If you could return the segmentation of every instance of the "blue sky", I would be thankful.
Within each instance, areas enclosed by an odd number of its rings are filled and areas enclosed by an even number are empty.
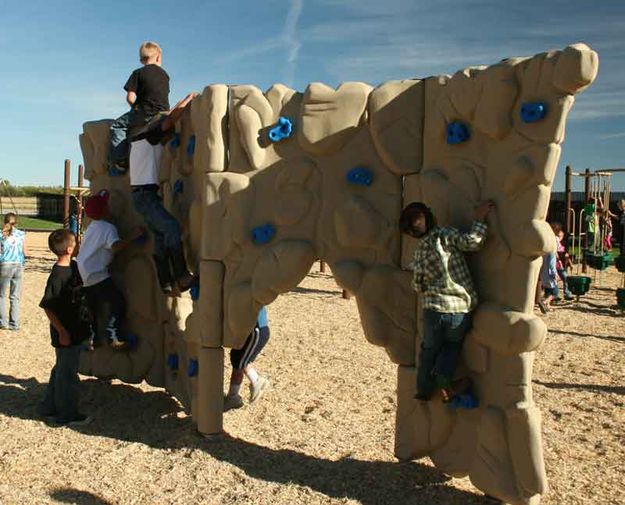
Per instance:
[[[126,110],[122,87],[130,72],[138,66],[138,47],[143,40],[157,40],[164,49],[164,66],[172,77],[172,103],[191,90],[201,91],[209,83],[255,84],[264,89],[279,81],[303,91],[309,82],[320,81],[333,85],[357,79],[374,84],[389,80],[454,72],[469,65],[492,64],[508,56],[527,56],[583,40],[600,53],[600,74],[592,87],[579,96],[569,119],[556,190],[563,187],[563,167],[569,163],[577,169],[624,167],[625,110],[625,0],[523,0],[269,0],[143,1],[0,1],[0,97],[3,122],[0,128],[0,176],[16,184],[62,184],[63,159],[70,158],[75,166],[82,161],[77,138],[84,121],[121,115]],[[625,191],[625,174],[614,178],[614,186]]]

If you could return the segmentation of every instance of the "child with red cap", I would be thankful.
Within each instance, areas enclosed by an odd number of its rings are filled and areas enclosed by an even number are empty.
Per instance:
[[[109,267],[116,253],[126,248],[132,243],[142,243],[145,239],[143,230],[138,230],[134,238],[130,240],[121,240],[118,235],[117,228],[111,223],[105,220],[109,215],[108,206],[109,194],[107,190],[103,190],[88,199],[85,205],[85,211],[91,222],[85,231],[77,258],[78,268],[83,281],[83,286],[91,314],[95,321],[97,338],[99,342],[107,341],[115,349],[125,349],[129,345],[127,339],[121,336],[120,324],[124,316],[125,307],[124,298],[114,284],[110,274]]]

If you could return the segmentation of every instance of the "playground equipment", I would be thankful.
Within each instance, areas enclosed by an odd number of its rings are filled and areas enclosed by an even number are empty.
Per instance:
[[[576,263],[576,275],[569,275],[567,279],[567,285],[570,291],[575,295],[576,295],[577,301],[590,290],[591,277],[584,275],[580,275],[581,261],[579,254]],[[579,251],[580,256],[582,253],[582,244],[583,228],[585,208],[582,208],[579,213],[579,228],[576,234],[576,218],[574,209],[570,208],[567,211],[571,214],[572,228],[573,232],[571,245],[573,251]],[[576,236],[577,238],[577,246],[576,243]]]
[[[84,167],[81,163],[78,168],[78,186],[71,186],[71,161],[66,159],[64,163],[64,195],[63,226],[73,232],[76,237],[77,244],[80,244],[82,239],[83,216],[84,200],[90,193],[90,188],[84,185]],[[72,212],[72,199],[74,202],[74,212]]]
[[[597,75],[598,55],[582,43],[529,58],[504,60],[490,67],[469,68],[450,76],[387,82],[375,88],[363,83],[344,83],[336,89],[314,82],[302,94],[278,84],[264,93],[254,86],[209,85],[191,104],[176,127],[179,141],[165,148],[160,178],[164,204],[181,222],[187,262],[200,277],[199,297],[162,298],[148,246],[117,261],[114,277],[126,293],[129,330],[140,335],[136,350],[113,353],[104,347],[82,355],[82,373],[165,387],[185,405],[201,433],[214,436],[222,431],[224,348],[240,348],[254,325],[259,308],[300,284],[317,258],[329,264],[338,284],[355,296],[366,340],[385,348],[391,360],[398,365],[398,397],[394,454],[402,460],[429,456],[436,466],[452,476],[469,476],[478,488],[509,503],[536,505],[546,488],[539,410],[532,401],[531,382],[533,355],[547,333],[543,321],[533,314],[533,300],[541,256],[553,248],[553,232],[544,220],[563,139],[565,121],[576,93],[588,87]],[[441,225],[468,226],[476,203],[488,197],[496,202],[485,247],[469,259],[481,298],[464,345],[462,372],[472,377],[480,407],[470,410],[451,408],[437,399],[423,404],[414,399],[420,336],[416,297],[408,270],[415,239],[400,236],[397,222],[402,206],[420,200],[432,207]],[[109,189],[112,218],[123,236],[142,223],[131,202],[128,176],[109,177],[107,169],[108,121],[86,122],[80,140],[91,190]],[[260,145],[260,134],[280,124],[279,117],[288,118],[293,129],[288,137]],[[192,155],[180,148],[195,137]],[[180,192],[172,189],[178,180],[184,181]]]

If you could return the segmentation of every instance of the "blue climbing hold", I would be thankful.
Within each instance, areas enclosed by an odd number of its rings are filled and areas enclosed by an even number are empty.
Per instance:
[[[179,366],[179,359],[178,354],[174,353],[170,353],[167,357],[167,365],[170,369],[174,371],[178,370]]]
[[[197,359],[189,359],[187,370],[187,373],[188,377],[194,377],[198,375],[199,365],[199,364]]]
[[[118,166],[112,165],[114,166],[109,166],[108,171],[109,176],[114,177],[121,176],[125,174],[126,170],[116,167]]]
[[[176,148],[180,146],[180,134],[178,133],[174,133],[172,140],[170,141],[170,145],[172,148]]]
[[[199,298],[200,294],[200,290],[199,283],[197,283],[190,288],[190,294],[193,301],[197,301]]]
[[[471,393],[464,393],[453,396],[449,403],[450,407],[454,409],[474,409],[478,407],[479,403],[476,397]]]
[[[453,145],[462,143],[467,141],[470,137],[470,133],[468,127],[464,123],[458,122],[452,122],[447,125],[446,130],[446,138],[447,144]]]
[[[177,179],[174,184],[174,185],[173,189],[174,193],[182,193],[184,188],[184,184],[182,180],[181,179]]]
[[[186,151],[189,156],[193,155],[195,148],[195,144],[196,138],[195,136],[191,136],[188,140]]]
[[[357,185],[370,186],[373,181],[373,173],[369,169],[362,167],[358,167],[352,169],[348,171],[346,178],[349,183]]]
[[[546,104],[539,102],[530,102],[522,104],[520,111],[520,115],[523,122],[528,123],[532,123],[540,121],[545,118],[547,111]]]
[[[131,333],[126,335],[124,339],[128,344],[128,350],[132,350],[136,348],[138,343],[138,339],[137,335]]]
[[[252,230],[252,240],[254,244],[260,245],[265,244],[271,241],[275,235],[276,231],[274,226],[270,224],[265,224],[257,227]]]
[[[277,125],[270,129],[268,136],[271,141],[275,143],[287,138],[291,135],[293,131],[293,127],[292,123],[288,118],[281,116],[278,121]]]

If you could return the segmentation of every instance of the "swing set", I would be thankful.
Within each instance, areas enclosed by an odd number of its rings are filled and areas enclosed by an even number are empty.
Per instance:
[[[611,185],[613,172],[625,172],[623,168],[599,170],[592,172],[587,168],[584,173],[574,172],[571,167],[567,165],[566,170],[565,193],[567,213],[566,233],[572,237],[571,246],[577,256],[576,269],[575,275],[568,276],[568,287],[578,299],[590,290],[591,277],[585,274],[589,265],[594,271],[594,280],[596,284],[598,273],[600,285],[602,272],[612,263],[612,257],[608,249],[611,237],[611,219],[612,215],[609,209],[612,189]],[[585,191],[584,205],[577,215],[572,205],[572,176],[584,177]],[[625,257],[623,256],[625,247],[621,243],[621,257],[615,262],[619,271],[624,273],[623,288],[617,289],[617,297],[620,306],[625,306]]]

